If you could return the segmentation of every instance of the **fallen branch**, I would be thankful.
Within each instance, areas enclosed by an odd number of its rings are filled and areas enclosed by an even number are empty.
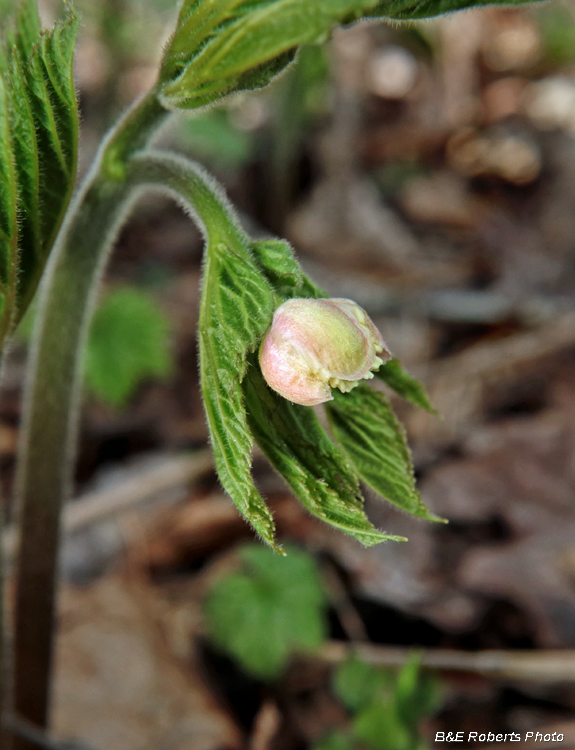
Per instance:
[[[138,505],[163,495],[180,486],[185,486],[213,468],[213,459],[211,451],[207,449],[188,454],[166,457],[160,460],[154,460],[151,466],[144,465],[130,476],[108,487],[87,492],[66,505],[63,517],[63,530],[65,534],[70,534],[83,530],[92,524],[120,514]],[[18,538],[17,529],[12,526],[5,531],[3,539],[5,563],[9,564],[14,558],[17,548]]]
[[[491,650],[472,652],[437,649],[422,649],[421,666],[446,672],[458,672],[479,674],[487,678],[511,681],[530,681],[549,684],[566,682],[575,683],[575,650],[508,651],[504,650]],[[318,651],[319,658],[331,664],[337,664],[354,655],[375,666],[396,667],[403,666],[414,649],[410,648],[388,647],[369,644],[350,644],[334,641],[330,641]]]

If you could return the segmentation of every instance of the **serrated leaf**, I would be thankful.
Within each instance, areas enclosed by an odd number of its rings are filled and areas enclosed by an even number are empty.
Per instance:
[[[18,238],[18,252],[9,258],[4,252],[2,258],[4,269],[9,262],[16,263],[12,280],[1,290],[4,302],[0,327],[2,336],[11,331],[23,315],[35,291],[69,201],[74,184],[77,164],[78,116],[72,69],[78,20],[68,8],[65,19],[42,33],[35,0],[24,0],[19,6],[15,18],[5,29],[5,47],[0,64],[5,88],[10,92],[8,104],[8,134],[3,133],[3,140],[13,152],[17,190]]]
[[[428,672],[421,672],[421,657],[416,653],[412,653],[402,668],[397,678],[395,697],[398,715],[406,726],[416,730],[423,719],[437,710],[441,701],[441,692],[436,677]]]
[[[369,13],[371,17],[385,18],[395,20],[419,20],[433,17],[454,11],[484,6],[499,5],[507,6],[522,5],[531,0],[386,0]]]
[[[415,19],[433,16],[476,5],[507,3],[467,0],[387,0],[383,3],[373,0],[220,0],[219,4],[211,0],[187,0],[181,8],[177,29],[165,53],[160,76],[162,98],[167,107],[196,108],[218,100],[231,92],[262,87],[279,74],[293,59],[300,45],[321,43],[329,37],[334,26],[349,23],[361,18]]]
[[[349,736],[341,732],[335,731],[312,746],[311,750],[356,750],[356,746]]]
[[[415,750],[412,734],[403,723],[398,715],[394,701],[383,703],[380,698],[376,697],[369,706],[363,709],[355,719],[353,723],[353,731],[355,736],[372,750]]]
[[[87,345],[85,375],[87,387],[93,394],[112,406],[117,407],[125,403],[143,380],[149,377],[165,377],[170,373],[173,365],[169,350],[169,325],[166,317],[153,297],[141,290],[127,287],[116,289],[107,295],[97,309],[93,319]]]
[[[409,374],[403,367],[398,358],[394,357],[383,364],[375,374],[380,379],[400,396],[415,405],[420,407],[433,414],[438,415],[438,412],[434,409],[429,400],[428,396],[422,383]]]
[[[281,548],[275,543],[273,519],[263,499],[255,487],[251,474],[253,439],[247,424],[241,384],[247,369],[246,354],[257,347],[271,320],[273,312],[273,292],[261,276],[240,236],[236,236],[210,242],[206,252],[207,259],[202,290],[199,327],[201,388],[216,466],[221,483],[240,511],[267,543],[281,553]]]
[[[9,100],[4,81],[0,75],[0,336],[4,336],[9,322],[9,313],[5,314],[6,309],[10,307],[14,293],[16,281],[17,237],[18,230],[17,221],[17,185],[15,171],[14,156],[10,136],[9,107]]]
[[[325,298],[330,296],[311,281],[303,272],[293,253],[291,246],[287,241],[283,240],[270,239],[253,242],[251,246],[252,254],[256,263],[265,277],[278,295],[283,300],[294,298]]]
[[[218,99],[232,91],[255,88],[265,85],[291,62],[299,45],[326,41],[334,25],[351,21],[376,5],[373,0],[229,0],[220,2],[216,7],[208,0],[193,0],[182,7],[177,30],[166,52],[161,76],[163,101],[170,106],[189,108],[200,106]]]
[[[256,358],[250,357],[250,365],[243,383],[248,424],[258,444],[276,470],[282,475],[304,507],[314,516],[354,537],[368,547],[386,540],[405,541],[400,537],[392,536],[379,531],[372,526],[363,510],[363,502],[356,474],[348,463],[342,451],[333,444],[311,408],[293,404],[269,389],[262,377]]]
[[[346,708],[352,713],[356,713],[370,704],[376,696],[380,696],[385,691],[391,693],[395,683],[395,677],[390,671],[376,668],[357,657],[352,656],[336,668],[332,681],[334,692]]]
[[[441,521],[438,517],[432,514],[423,503],[415,485],[412,461],[403,426],[396,417],[386,396],[361,383],[349,393],[343,394],[333,390],[334,400],[325,405],[329,422],[336,440],[340,443],[362,480],[384,498],[403,510],[426,520]]]
[[[263,679],[270,680],[280,675],[293,650],[312,649],[320,645],[326,634],[324,615],[325,599],[315,562],[309,553],[290,547],[288,558],[281,558],[264,548],[251,545],[242,549],[243,572],[230,575],[216,583],[209,594],[204,607],[210,636],[218,646],[239,661],[245,670]]]
[[[22,0],[18,3],[14,20],[9,26],[7,37],[7,43],[16,45],[20,54],[23,59],[28,59],[31,55],[34,47],[38,41],[41,33],[40,19],[39,17],[36,0]]]

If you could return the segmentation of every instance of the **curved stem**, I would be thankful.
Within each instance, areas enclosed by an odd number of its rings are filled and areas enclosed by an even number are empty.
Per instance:
[[[49,684],[54,626],[54,600],[61,506],[68,495],[72,478],[79,411],[81,356],[98,288],[108,255],[118,230],[134,200],[145,188],[155,188],[172,195],[193,215],[210,242],[228,242],[235,246],[245,246],[247,239],[219,187],[201,168],[175,155],[159,152],[132,152],[115,161],[111,174],[121,171],[123,179],[114,180],[101,174],[107,165],[105,148],[91,180],[80,196],[61,234],[43,286],[38,325],[32,351],[24,417],[24,442],[18,477],[22,506],[21,532],[22,538],[17,599],[15,654],[15,712],[40,726],[46,726],[49,706]]]
[[[49,691],[54,625],[54,605],[61,505],[70,488],[78,420],[80,357],[99,283],[110,248],[135,195],[134,188],[126,178],[126,169],[132,155],[146,143],[168,114],[160,105],[153,90],[137,104],[108,136],[84,185],[73,202],[52,252],[41,287],[38,320],[31,351],[23,412],[22,443],[17,478],[21,528],[14,638],[14,708],[17,714],[39,726],[46,726],[49,707]],[[15,740],[17,750],[27,750],[33,746],[24,740]]]

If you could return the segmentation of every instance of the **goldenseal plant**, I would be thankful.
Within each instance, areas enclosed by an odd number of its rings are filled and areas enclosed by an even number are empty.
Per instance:
[[[109,131],[83,184],[71,199],[76,173],[79,120],[72,68],[78,22],[72,7],[66,6],[62,20],[42,31],[35,0],[21,0],[3,30],[0,48],[0,342],[7,341],[30,302],[43,274],[36,326],[29,360],[17,481],[21,539],[14,627],[14,711],[37,726],[46,726],[49,707],[49,678],[52,653],[55,585],[61,509],[71,486],[80,403],[81,357],[105,266],[116,237],[136,200],[143,192],[157,191],[174,197],[204,232],[205,251],[199,326],[201,388],[216,466],[223,487],[262,539],[279,553],[272,515],[253,483],[250,469],[254,439],[310,513],[368,545],[398,538],[373,528],[364,512],[359,480],[402,509],[427,520],[437,520],[424,506],[415,488],[411,459],[403,431],[385,395],[362,381],[371,373],[411,402],[431,411],[424,389],[393,359],[388,357],[378,333],[353,301],[324,301],[327,295],[304,275],[287,241],[253,239],[243,230],[221,188],[201,167],[180,155],[152,148],[153,137],[174,112],[211,106],[229,95],[266,86],[295,60],[301,46],[325,43],[335,26],[352,24],[363,19],[413,20],[486,3],[480,0],[182,0],[173,35],[165,47],[156,83]],[[261,345],[263,372],[279,351],[286,358],[285,340],[271,356],[264,338],[291,299],[294,317],[312,301],[328,332],[347,327],[322,350],[308,356],[309,374],[322,394],[333,440],[308,404],[315,399],[296,399],[290,387],[268,387],[257,358]]]

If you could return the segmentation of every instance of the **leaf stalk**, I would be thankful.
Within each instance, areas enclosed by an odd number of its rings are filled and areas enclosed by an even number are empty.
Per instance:
[[[71,206],[54,246],[41,287],[37,324],[32,344],[24,400],[20,458],[16,478],[21,540],[18,562],[14,638],[14,711],[40,728],[48,723],[50,693],[50,675],[53,648],[56,580],[62,503],[68,496],[72,481],[81,391],[81,356],[100,282],[110,250],[130,207],[137,196],[136,186],[127,178],[127,166],[133,155],[147,143],[168,115],[158,102],[155,91],[150,91],[119,123],[104,142],[92,168]],[[22,738],[15,740],[15,750],[31,750],[32,745]]]

